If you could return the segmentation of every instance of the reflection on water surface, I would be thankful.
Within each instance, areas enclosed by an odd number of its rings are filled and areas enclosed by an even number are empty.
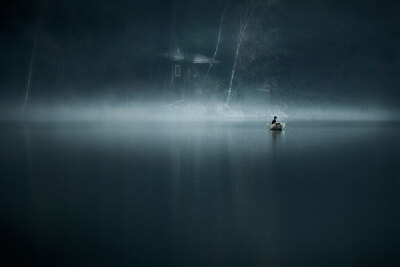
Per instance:
[[[28,261],[39,264],[92,265],[142,265],[147,264],[182,265],[309,265],[368,265],[398,262],[399,240],[399,166],[399,124],[392,123],[352,122],[288,122],[284,131],[269,132],[263,122],[233,121],[229,122],[175,123],[107,123],[33,124],[27,125],[3,124],[1,131],[1,168],[0,189],[2,200],[0,207],[3,256],[17,263]]]

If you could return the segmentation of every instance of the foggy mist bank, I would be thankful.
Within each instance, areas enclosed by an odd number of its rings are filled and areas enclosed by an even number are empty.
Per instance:
[[[234,103],[229,106],[220,101],[175,101],[171,103],[164,101],[143,101],[139,102],[129,101],[119,102],[118,101],[79,101],[50,104],[44,101],[33,103],[23,109],[22,105],[0,104],[0,121],[36,121],[40,122],[53,121],[131,121],[196,121],[243,120],[252,119],[270,121],[274,115],[278,116],[278,121],[297,120],[369,120],[373,121],[380,120],[400,120],[400,109],[393,107],[385,107],[384,105],[363,103],[364,104],[311,104],[307,103],[273,104],[262,106],[258,105]]]

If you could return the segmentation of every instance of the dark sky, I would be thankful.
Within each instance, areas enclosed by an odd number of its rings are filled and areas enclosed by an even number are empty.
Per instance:
[[[34,65],[32,90],[37,94],[47,96],[52,94],[54,85],[62,80],[61,90],[84,94],[111,86],[148,81],[155,57],[168,50],[172,6],[176,17],[176,42],[182,50],[211,56],[215,45],[219,21],[225,0],[174,1],[152,0],[111,1],[101,0],[65,1],[28,1],[2,1],[0,18],[1,40],[0,84],[1,96],[18,99],[24,92],[36,28],[39,20],[41,21],[36,58]],[[244,54],[254,51],[253,61],[243,67],[237,78],[253,77],[243,81],[247,83],[263,81],[264,77],[274,77],[282,94],[297,97],[311,95],[317,98],[338,96],[351,99],[371,97],[396,104],[399,94],[400,23],[398,14],[400,3],[394,0],[364,0],[344,1],[322,0],[277,0],[256,10],[253,24],[248,27],[248,38],[243,47]],[[219,58],[223,62],[216,71],[219,79],[226,84],[233,59],[234,43],[236,36],[241,0],[229,1],[223,30]]]

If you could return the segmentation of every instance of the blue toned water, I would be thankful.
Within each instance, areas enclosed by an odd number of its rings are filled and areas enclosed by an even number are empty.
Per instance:
[[[2,123],[0,135],[0,235],[1,259],[17,264],[64,266],[140,266],[153,265],[176,266],[353,266],[381,266],[399,264],[400,238],[400,166],[400,123],[389,122],[287,122],[285,132],[269,132],[262,121],[231,121],[227,122],[175,123]]]

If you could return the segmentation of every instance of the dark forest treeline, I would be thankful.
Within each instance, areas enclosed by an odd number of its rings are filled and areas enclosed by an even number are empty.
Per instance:
[[[0,88],[2,97],[22,101],[26,83],[29,62],[37,23],[42,20],[32,76],[32,96],[49,98],[73,95],[121,94],[135,92],[141,93],[145,90],[159,90],[152,87],[153,70],[159,55],[168,51],[171,15],[172,9],[176,14],[176,35],[180,47],[188,51],[211,56],[216,42],[220,16],[226,1],[164,1],[160,0],[142,1],[66,1],[16,1],[5,4],[1,20],[2,39],[1,44]],[[399,96],[398,87],[400,83],[398,78],[400,49],[398,44],[399,34],[398,2],[370,0],[364,1],[272,1],[262,1],[254,13],[244,39],[240,54],[238,68],[234,83],[237,94],[255,85],[269,87],[277,99],[299,99],[308,101],[348,99],[378,98],[391,103]],[[225,94],[229,81],[229,76],[232,66],[241,9],[247,1],[229,1],[221,39],[221,43],[217,58],[223,62],[213,69],[213,75],[219,80],[221,95]]]

